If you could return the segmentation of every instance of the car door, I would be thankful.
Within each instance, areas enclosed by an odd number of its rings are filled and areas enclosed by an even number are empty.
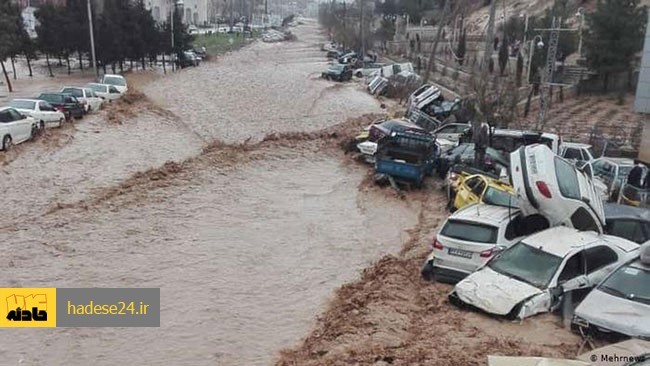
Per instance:
[[[592,230],[598,233],[602,233],[604,222],[604,212],[602,202],[594,187],[591,179],[568,162],[559,157],[554,157],[557,183],[561,198],[556,201],[561,206],[561,210],[552,211],[553,215],[558,216],[557,220],[561,222],[565,222],[569,221],[573,227],[581,231]]]
[[[456,126],[454,125],[447,125],[449,126],[444,126],[437,130],[436,134],[437,138],[442,139],[453,140],[456,135]]]
[[[484,180],[479,176],[470,176],[462,182],[458,192],[455,206],[459,208],[475,203],[479,202],[483,192],[486,188],[486,184]]]
[[[587,285],[590,289],[597,284],[618,265],[619,257],[617,253],[611,248],[605,245],[599,245],[587,249],[584,251],[584,255],[586,263],[586,273]]]
[[[10,121],[9,124],[14,144],[17,144],[26,140],[31,137],[32,124],[30,120],[29,120],[17,111],[13,109],[6,110],[9,114]]]
[[[557,285],[561,286],[565,295],[570,291],[573,299],[582,298],[589,292],[590,285],[586,275],[586,265],[584,251],[583,249],[567,258],[562,266],[557,279]]]
[[[45,122],[59,121],[57,120],[59,119],[55,116],[54,109],[54,108],[46,102],[45,101],[41,101],[36,104],[36,109],[40,110],[39,111],[38,113],[39,117],[37,117]]]

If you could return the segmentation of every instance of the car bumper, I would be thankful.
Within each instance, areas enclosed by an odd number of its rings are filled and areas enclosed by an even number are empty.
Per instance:
[[[426,280],[431,281],[441,282],[445,283],[454,284],[462,280],[469,275],[469,273],[456,269],[445,267],[438,266],[434,264],[434,260],[428,260],[423,266],[421,272],[422,277]]]

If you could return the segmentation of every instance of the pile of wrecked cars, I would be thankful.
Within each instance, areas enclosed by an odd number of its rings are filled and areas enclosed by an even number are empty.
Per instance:
[[[424,279],[455,284],[448,297],[451,303],[464,309],[475,310],[509,319],[523,319],[540,313],[560,311],[572,322],[572,329],[585,337],[596,337],[611,340],[634,338],[650,339],[650,211],[638,208],[603,202],[592,173],[555,154],[549,146],[538,143],[520,147],[510,154],[509,178],[506,182],[500,177],[454,168],[451,173],[455,174],[453,202],[449,206],[454,212],[442,225],[432,241],[432,250],[421,270]]]

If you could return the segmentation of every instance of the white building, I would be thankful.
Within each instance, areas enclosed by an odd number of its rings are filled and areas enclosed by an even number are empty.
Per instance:
[[[182,4],[182,8],[183,22],[187,24],[198,25],[202,25],[208,22],[208,4],[209,0],[145,0],[145,6],[152,11],[152,15],[155,20],[159,22],[166,22],[170,14],[172,3],[177,1]]]
[[[23,23],[25,28],[31,39],[32,38],[36,38],[37,36],[35,29],[38,23],[34,15],[36,8],[29,6],[23,9],[21,15],[22,13]]]

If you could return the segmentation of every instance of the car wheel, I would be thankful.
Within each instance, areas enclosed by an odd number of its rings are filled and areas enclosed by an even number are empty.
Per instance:
[[[30,134],[30,139],[34,139],[39,133],[39,129],[38,125],[32,125],[32,128]]]
[[[45,123],[44,121],[40,121],[39,126],[40,131],[44,131],[45,127]]]
[[[359,78],[361,78],[363,76],[361,72],[357,72],[356,76]]]
[[[506,319],[511,320],[516,320],[520,312],[524,305],[525,301],[522,301],[514,306],[511,310],[505,317]]]
[[[453,305],[462,309],[467,307],[466,303],[461,300],[458,296],[455,291],[448,295],[448,301]]]
[[[9,151],[11,148],[12,144],[12,140],[11,136],[7,135],[3,138],[3,140],[2,147],[4,151]]]
[[[421,275],[422,277],[425,281],[436,282],[435,270],[434,269],[432,261],[427,261],[423,266],[421,270]]]
[[[59,121],[59,126],[60,128],[64,126],[66,120],[65,118],[61,118]]]

